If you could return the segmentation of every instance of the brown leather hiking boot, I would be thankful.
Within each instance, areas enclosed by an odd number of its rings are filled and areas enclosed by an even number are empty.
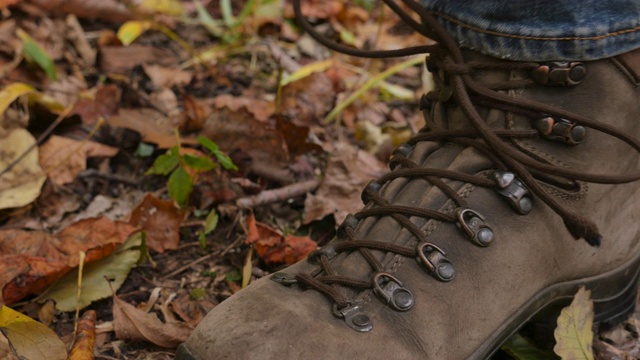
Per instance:
[[[412,7],[426,23],[418,30],[438,41],[438,46],[414,49],[431,53],[428,63],[439,89],[423,97],[422,105],[428,125],[407,143],[398,147],[390,160],[391,172],[370,184],[363,192],[364,210],[346,219],[331,243],[285,271],[260,280],[216,307],[179,349],[177,359],[487,359],[512,334],[535,316],[567,303],[582,285],[592,290],[596,322],[618,322],[634,310],[640,264],[638,167],[640,144],[634,137],[640,132],[640,50],[604,60],[589,62],[526,63],[502,61],[462,50],[418,5]],[[355,54],[361,53],[328,43],[332,47]]]

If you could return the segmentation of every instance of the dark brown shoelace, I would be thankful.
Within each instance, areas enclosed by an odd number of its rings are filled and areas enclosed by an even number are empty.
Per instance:
[[[294,8],[300,25],[315,39],[329,48],[349,55],[373,58],[385,58],[430,53],[428,65],[437,71],[434,79],[438,88],[449,87],[451,96],[468,120],[473,130],[459,130],[424,129],[396,150],[390,161],[391,172],[369,184],[363,193],[363,200],[367,205],[364,210],[349,216],[339,228],[338,235],[341,240],[309,255],[309,261],[319,266],[312,274],[299,273],[292,277],[285,274],[274,274],[274,280],[287,284],[300,283],[318,290],[333,301],[335,316],[348,317],[339,309],[348,309],[354,302],[340,290],[340,286],[360,290],[373,289],[380,298],[398,310],[408,310],[412,304],[410,292],[402,287],[401,282],[385,270],[385,266],[371,252],[377,250],[417,258],[433,276],[442,281],[450,281],[456,275],[443,250],[437,245],[429,242],[425,233],[408,219],[413,216],[453,223],[477,245],[486,247],[493,238],[493,233],[481,215],[468,208],[465,199],[441,179],[449,179],[493,189],[523,203],[515,203],[516,210],[524,214],[529,211],[533,197],[543,202],[562,218],[567,229],[577,239],[583,239],[593,246],[599,246],[602,238],[593,222],[580,214],[562,205],[544,188],[536,177],[557,176],[571,180],[607,184],[627,183],[640,179],[640,170],[624,174],[590,174],[547,163],[528,154],[513,144],[519,139],[540,137],[540,131],[536,129],[516,130],[497,130],[490,127],[479,113],[478,107],[497,109],[534,118],[542,115],[563,119],[582,127],[597,130],[623,141],[640,153],[640,142],[611,126],[546,104],[526,99],[511,97],[499,90],[528,87],[536,84],[532,79],[490,84],[483,84],[471,78],[471,73],[479,69],[514,70],[533,70],[541,64],[535,63],[497,61],[487,62],[465,62],[462,52],[453,37],[446,32],[426,9],[412,0],[400,0],[420,17],[420,23],[416,21],[393,0],[383,1],[417,32],[437,42],[435,46],[420,46],[390,51],[365,51],[348,47],[334,42],[317,33],[302,15],[299,0],[294,0]],[[423,167],[407,158],[410,147],[422,141],[434,141],[447,142],[475,148],[494,163],[495,171],[472,175],[456,171]],[[440,190],[458,206],[453,214],[427,209],[389,204],[377,191],[388,182],[397,178],[424,178]],[[375,240],[358,238],[354,229],[360,220],[371,217],[392,217],[417,239],[418,247],[412,248]],[[367,281],[338,274],[330,262],[338,253],[358,251],[373,269],[374,279]],[[439,92],[425,95],[426,100],[441,101]],[[401,295],[410,294],[391,299],[389,291]],[[366,331],[366,327],[360,327],[359,331]],[[446,79],[436,74],[445,74]]]

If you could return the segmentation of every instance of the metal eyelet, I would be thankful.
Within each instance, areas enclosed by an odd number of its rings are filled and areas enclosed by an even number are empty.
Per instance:
[[[380,272],[375,274],[372,280],[374,293],[382,300],[382,302],[388,305],[392,308],[399,311],[406,311],[412,308],[414,304],[414,298],[411,292],[403,286],[403,284],[397,278],[386,272]]]
[[[316,265],[320,263],[320,257],[324,255],[330,260],[338,254],[332,244],[327,244],[321,248],[313,251],[307,255],[307,262],[312,263],[310,264]]]
[[[347,235],[346,230],[347,228],[354,229],[358,226],[359,221],[354,215],[350,214],[348,214],[340,225],[337,230],[337,234],[339,238],[345,238]]]
[[[295,275],[293,274],[282,272],[276,272],[269,278],[273,281],[280,284],[288,286],[298,283]]]
[[[498,187],[497,192],[505,197],[508,203],[519,213],[525,215],[531,211],[533,207],[533,201],[529,190],[523,182],[512,173],[498,170],[493,172],[492,176]]]
[[[373,328],[373,324],[369,316],[364,313],[361,308],[360,305],[353,303],[350,304],[341,309],[338,309],[337,304],[334,303],[333,308],[333,315],[339,318],[343,318],[349,327],[359,332],[368,332]]]
[[[532,121],[532,127],[539,131],[540,135],[546,139],[571,145],[577,145],[586,137],[586,127],[577,124],[566,119],[556,118],[550,116],[546,116]]]
[[[361,194],[361,199],[364,204],[367,204],[370,200],[370,199],[367,193],[369,191],[375,192],[379,192],[383,185],[374,180],[373,180],[368,183],[368,184],[363,190]]]
[[[455,270],[451,262],[445,257],[446,253],[436,245],[428,242],[423,242],[417,245],[417,261],[423,264],[427,269],[430,274],[440,281],[447,282],[451,281],[455,276]]]
[[[582,82],[586,78],[587,72],[586,68],[582,62],[551,62],[539,66],[531,72],[531,78],[537,83],[541,85],[562,86],[574,86]]]
[[[458,221],[456,224],[459,229],[475,244],[484,247],[489,246],[494,238],[494,233],[487,223],[484,217],[477,212],[470,209],[463,209],[461,208],[456,211],[456,217]]]

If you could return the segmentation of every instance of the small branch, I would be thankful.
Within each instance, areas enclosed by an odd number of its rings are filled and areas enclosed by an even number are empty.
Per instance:
[[[237,206],[241,208],[250,208],[266,204],[287,200],[294,197],[302,195],[314,190],[319,186],[320,182],[319,180],[315,179],[289,185],[279,188],[271,190],[266,190],[254,196],[239,198],[236,202]]]

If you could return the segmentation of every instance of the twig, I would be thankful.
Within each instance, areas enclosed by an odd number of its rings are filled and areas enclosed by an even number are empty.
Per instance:
[[[80,173],[77,177],[97,177],[105,179],[110,181],[117,182],[132,186],[137,186],[141,184],[139,182],[124,176],[119,175],[115,174],[103,173],[95,169],[87,169]]]
[[[249,208],[285,200],[301,195],[305,194],[317,188],[320,183],[318,179],[315,179],[289,185],[276,189],[263,191],[257,195],[248,197],[240,198],[236,201],[237,206],[241,208]]]
[[[181,267],[168,274],[161,277],[160,280],[165,280],[183,272],[198,264],[207,260],[215,256],[223,257],[228,252],[239,244],[237,243],[243,239],[240,237],[222,251],[218,253],[218,252],[211,253],[201,257],[200,258]]]

